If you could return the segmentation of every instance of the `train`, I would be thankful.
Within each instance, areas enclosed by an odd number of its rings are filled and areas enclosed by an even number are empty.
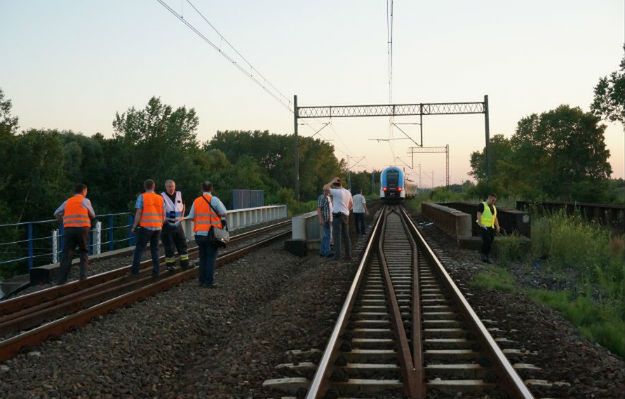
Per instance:
[[[386,202],[400,202],[407,198],[410,198],[415,196],[417,192],[417,185],[407,179],[403,170],[403,169],[396,166],[390,166],[383,169],[380,174],[380,198]]]

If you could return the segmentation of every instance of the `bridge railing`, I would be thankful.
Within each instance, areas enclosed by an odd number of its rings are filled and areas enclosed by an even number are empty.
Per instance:
[[[27,266],[29,270],[42,264],[56,263],[60,260],[63,247],[64,231],[61,223],[54,219],[47,220],[6,224],[0,224],[0,272],[4,268],[12,266]],[[134,214],[125,212],[98,215],[96,220],[93,224],[89,236],[89,251],[91,255],[96,255],[101,253],[133,246],[135,242],[135,236],[130,230],[134,220]],[[260,207],[232,210],[227,211],[227,220],[230,231],[233,231],[255,225],[288,217],[286,205],[271,205]],[[189,220],[184,220],[183,225],[187,239],[193,239],[193,223]]]

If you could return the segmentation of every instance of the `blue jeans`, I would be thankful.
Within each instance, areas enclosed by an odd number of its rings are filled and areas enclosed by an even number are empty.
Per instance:
[[[212,285],[214,282],[214,269],[218,248],[211,241],[208,236],[200,236],[196,235],[195,240],[199,250],[199,283],[203,285]]]
[[[133,261],[131,269],[131,273],[134,275],[138,275],[140,271],[140,265],[142,256],[148,242],[150,243],[150,248],[153,267],[152,274],[158,276],[160,271],[159,254],[159,241],[161,230],[151,230],[139,227],[135,230],[136,240],[136,244],[134,252]]]
[[[324,256],[328,256],[330,253],[330,249],[331,227],[331,222],[327,221],[323,223],[323,232],[320,249],[320,255],[326,257]]]

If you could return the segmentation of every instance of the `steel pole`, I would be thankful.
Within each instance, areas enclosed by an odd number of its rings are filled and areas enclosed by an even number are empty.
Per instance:
[[[300,187],[299,164],[299,149],[298,126],[298,114],[297,95],[294,95],[293,107],[294,119],[295,155],[295,196],[298,203],[300,199]]]
[[[489,116],[489,108],[488,95],[484,95],[484,105],[485,127],[485,138],[486,146],[485,144],[486,166],[486,179],[490,184],[491,172],[491,162],[490,143],[490,139]]]

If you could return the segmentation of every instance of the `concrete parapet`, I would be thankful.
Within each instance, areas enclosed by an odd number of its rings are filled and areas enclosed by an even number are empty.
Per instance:
[[[285,248],[296,255],[302,256],[306,254],[306,251],[302,251],[301,247],[305,242],[305,247],[308,249],[318,248],[321,238],[321,229],[317,217],[316,211],[306,213],[292,217],[292,239],[285,244]],[[293,242],[299,243],[296,246]]]
[[[431,220],[436,226],[456,240],[461,240],[469,238],[472,236],[471,227],[471,215],[449,207],[433,203],[422,203],[422,214]]]

